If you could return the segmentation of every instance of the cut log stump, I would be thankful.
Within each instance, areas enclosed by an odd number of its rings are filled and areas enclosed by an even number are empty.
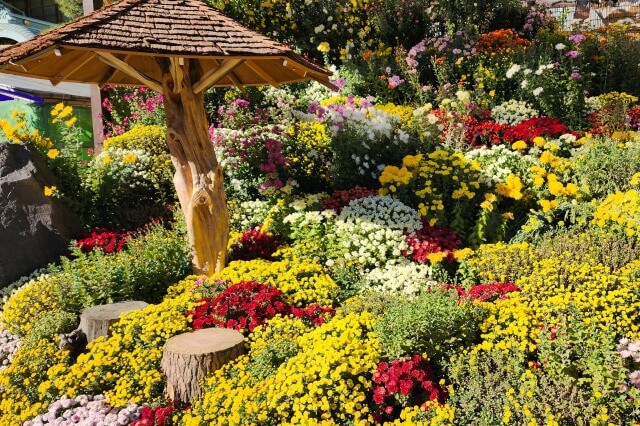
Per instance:
[[[231,329],[219,328],[208,328],[177,335],[169,339],[165,344],[161,363],[161,367],[166,377],[165,395],[170,399],[186,403],[191,403],[201,397],[202,393],[201,385],[204,379],[214,371],[220,368],[226,363],[242,355],[244,351],[243,337],[241,333]]]
[[[104,305],[99,305],[88,308],[83,311],[81,315],[79,328],[86,334],[87,342],[91,342],[96,338],[100,336],[108,336],[110,326],[119,320],[120,316],[124,313],[144,308],[148,305],[145,301],[124,301],[116,303]]]

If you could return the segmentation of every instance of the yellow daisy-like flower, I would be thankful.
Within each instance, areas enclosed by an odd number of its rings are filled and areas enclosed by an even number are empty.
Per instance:
[[[70,127],[74,125],[77,121],[77,117],[73,117],[65,123],[67,127]]]
[[[64,107],[64,105],[63,103],[59,103],[55,105],[55,106],[51,111],[51,115],[53,116],[57,116]]]
[[[324,53],[328,53],[330,50],[330,46],[328,42],[322,42],[318,45],[317,50]]]
[[[550,200],[542,200],[538,203],[542,206],[543,212],[547,212],[558,206],[558,201],[556,200],[548,201]]]
[[[469,257],[474,254],[473,250],[469,248],[466,248],[458,250],[454,250],[453,254],[455,259],[458,260],[463,260]]]
[[[125,163],[134,163],[137,161],[137,157],[133,154],[131,153],[127,153],[129,154],[124,155],[122,161]]]
[[[533,141],[535,145],[541,147],[545,146],[546,142],[546,140],[542,137],[538,136],[533,139]]]
[[[640,184],[640,173],[635,173],[632,177],[630,181],[631,185],[635,185],[633,186]]]
[[[108,156],[103,157],[103,161],[106,165],[107,164],[111,162],[111,157],[107,155]]]
[[[513,220],[514,218],[514,214],[511,212],[506,212],[502,214],[502,218],[504,219]]]
[[[481,208],[485,210],[492,211],[493,209],[493,204],[490,202],[485,200],[480,204]]]
[[[50,149],[47,153],[47,157],[51,159],[54,159],[58,157],[59,155],[59,150],[55,149]]]
[[[53,195],[57,189],[57,187],[55,186],[50,186],[52,187],[45,186],[44,189],[44,195],[48,197]]]
[[[72,113],[73,109],[71,106],[66,106],[59,112],[58,117],[59,118],[64,118],[68,116]]]
[[[496,187],[496,191],[501,195],[518,200],[523,197],[521,190],[523,186],[522,182],[519,177],[511,173],[507,178],[505,183],[499,183]]]
[[[427,259],[433,264],[438,263],[445,259],[447,255],[447,253],[443,252],[435,252],[437,253],[432,253],[427,256]]]
[[[519,140],[512,144],[512,149],[514,150],[518,150],[518,151],[527,149],[527,145],[525,141],[523,140]]]

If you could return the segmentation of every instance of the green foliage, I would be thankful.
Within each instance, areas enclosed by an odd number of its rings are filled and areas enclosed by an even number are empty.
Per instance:
[[[455,390],[449,402],[456,408],[456,423],[463,424],[492,425],[501,423],[516,424],[543,423],[553,418],[560,424],[582,425],[593,424],[594,419],[603,420],[602,413],[607,413],[609,423],[622,424],[638,417],[633,410],[633,403],[624,389],[620,387],[628,373],[610,335],[596,326],[588,326],[570,314],[552,317],[543,327],[535,361],[527,363],[522,354],[516,350],[508,351],[492,350],[488,351],[468,352],[456,357],[447,367],[449,378]]]
[[[60,10],[69,21],[77,19],[83,15],[83,4],[82,0],[55,0],[56,4]]]
[[[510,388],[519,389],[521,377],[525,370],[522,359],[517,352],[510,353],[494,350],[489,352],[469,353],[464,353],[454,357],[454,361],[447,366],[448,377],[455,391],[448,402],[456,408],[456,422],[460,424],[471,424],[479,426],[490,426],[502,423],[503,407],[507,405],[507,393]]]
[[[590,226],[587,230],[572,228],[545,235],[541,240],[537,242],[535,248],[539,258],[550,259],[563,255],[569,254],[571,258],[580,259],[588,255],[596,260],[598,264],[607,266],[611,272],[617,271],[624,266],[640,257],[640,246],[636,238],[617,233],[613,233],[604,229]]]
[[[74,250],[75,259],[63,259],[60,266],[54,267],[53,271],[59,279],[59,284],[56,288],[56,297],[66,310],[77,312],[86,307],[125,300],[142,300],[152,303],[159,302],[169,286],[188,274],[190,267],[190,255],[183,223],[178,223],[171,229],[167,229],[161,224],[156,224],[149,227],[145,234],[128,242],[126,250],[112,254],[106,254],[98,249],[84,254],[78,249]]]
[[[483,0],[477,1],[455,0],[437,2],[436,13],[444,24],[449,32],[460,31],[468,32],[474,34],[478,34],[496,29],[505,28],[521,28],[524,23],[528,7],[526,3],[516,0]]]
[[[359,292],[361,279],[362,279],[360,269],[355,266],[347,266],[342,263],[339,263],[333,266],[330,274],[340,289],[339,293],[336,299],[339,302],[345,301],[354,296]]]
[[[614,25],[602,30],[595,32],[585,42],[585,53],[590,59],[590,71],[595,73],[593,81],[594,88],[592,95],[607,93],[613,91],[624,92],[639,96],[640,89],[635,82],[640,81],[640,46],[636,38],[630,35],[627,26],[621,25]]]
[[[640,172],[640,144],[636,143],[621,144],[608,138],[599,138],[591,140],[577,151],[573,163],[575,174],[582,185],[588,187],[588,193],[594,198],[602,198],[619,191],[624,192],[631,189],[630,180],[635,173]]]
[[[375,330],[379,339],[383,353],[393,359],[408,355],[419,353],[427,354],[430,359],[437,363],[460,348],[476,341],[480,335],[479,325],[483,312],[479,306],[472,303],[459,301],[455,291],[436,289],[411,299],[407,298],[399,298],[390,301],[384,312],[375,324]]]
[[[78,316],[75,314],[61,310],[56,310],[46,313],[36,321],[35,321],[26,338],[24,341],[25,344],[34,344],[43,339],[51,339],[62,333],[68,333],[76,329],[79,322]]]
[[[275,373],[280,365],[293,356],[297,354],[299,350],[299,346],[295,341],[284,338],[277,339],[260,351],[256,351],[257,353],[251,360],[248,367],[249,371],[254,377],[261,378],[265,378]]]

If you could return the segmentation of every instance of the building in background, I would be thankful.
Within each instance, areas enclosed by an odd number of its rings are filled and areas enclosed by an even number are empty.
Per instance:
[[[61,83],[55,86],[45,80],[2,74],[0,78],[0,118],[7,119],[15,109],[25,112],[32,130],[37,129],[45,135],[55,139],[57,135],[57,128],[51,124],[50,112],[54,105],[61,102],[74,107],[74,112],[83,131],[83,141],[87,147],[93,146],[91,106],[90,98],[91,92],[88,84]],[[61,22],[62,16],[53,0],[18,0],[6,1],[0,0],[0,48],[30,39],[55,24]]]

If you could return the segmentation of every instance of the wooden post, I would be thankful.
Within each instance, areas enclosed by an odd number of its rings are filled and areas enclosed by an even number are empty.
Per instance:
[[[84,310],[81,315],[79,329],[83,331],[87,338],[87,342],[91,342],[96,338],[100,336],[109,336],[109,327],[119,320],[120,316],[124,313],[145,308],[148,304],[142,301],[123,301],[116,303],[90,307]]]
[[[102,108],[102,103],[100,89],[96,84],[89,85],[90,91],[91,108],[92,126],[95,152],[98,153],[102,150],[102,146],[104,137],[103,131]],[[95,7],[93,0],[83,0],[83,11],[84,15],[87,15],[94,11]]]
[[[170,399],[190,403],[200,398],[202,394],[202,383],[205,378],[228,362],[242,355],[244,351],[244,340],[242,334],[232,329],[220,328],[209,328],[181,334],[171,337],[165,344],[161,363],[161,367],[166,377],[165,395]]]
[[[202,76],[202,70],[198,61],[186,59],[182,69],[165,58],[159,58],[158,62],[163,72],[162,85],[167,127],[167,140],[172,161],[176,170],[174,181],[177,193],[186,221],[189,240],[192,251],[194,272],[200,274],[211,275],[222,270],[226,262],[226,251],[229,235],[229,228],[222,170],[216,158],[210,138],[207,119],[204,107],[204,91],[196,92],[193,87],[193,81],[198,82]]]

